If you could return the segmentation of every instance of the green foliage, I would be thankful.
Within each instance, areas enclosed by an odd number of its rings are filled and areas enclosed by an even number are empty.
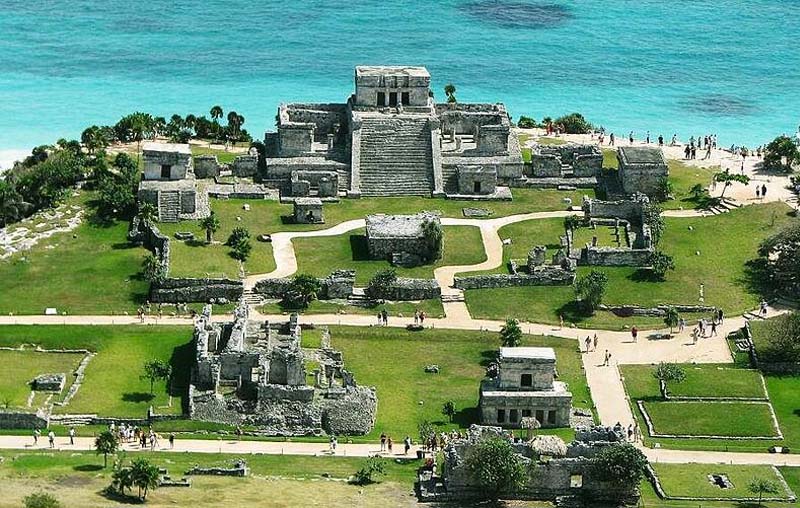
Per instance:
[[[157,359],[153,359],[145,362],[140,379],[145,379],[150,381],[150,393],[153,394],[154,384],[156,380],[169,380],[172,374],[172,368],[170,364],[164,361]]]
[[[658,244],[663,236],[666,226],[662,213],[662,209],[657,203],[650,203],[643,209],[643,218],[644,224],[648,226],[650,230],[652,239],[654,245]]]
[[[600,480],[610,482],[618,489],[620,497],[624,497],[637,488],[644,476],[647,460],[643,453],[637,448],[630,444],[623,444],[604,447],[595,458],[594,471]]]
[[[157,221],[158,217],[158,210],[152,203],[144,202],[139,205],[139,210],[137,214],[143,222],[148,223],[153,223]]]
[[[800,163],[800,151],[794,141],[788,136],[783,135],[777,137],[766,146],[763,161],[763,165],[766,169],[777,170],[789,173],[793,171],[793,165]]]
[[[534,128],[538,126],[534,118],[522,115],[518,121],[516,125],[520,128]]]
[[[237,226],[232,231],[227,240],[226,245],[233,247],[242,241],[250,240],[250,233],[245,227]]]
[[[133,486],[138,488],[139,493],[138,496],[140,500],[145,501],[149,490],[157,488],[159,479],[159,468],[150,462],[145,458],[138,458],[133,460],[130,469],[130,478]]]
[[[455,95],[456,91],[456,87],[451,82],[444,86],[444,91],[447,98],[447,103],[456,103],[457,101]]]
[[[284,295],[283,300],[284,305],[289,308],[307,308],[311,301],[315,300],[322,286],[320,279],[316,277],[306,274],[297,274],[292,279]]]
[[[570,113],[572,114],[565,115],[558,118],[553,122],[560,127],[563,132],[569,134],[585,134],[590,132],[594,128],[592,124],[587,121],[581,113]]]
[[[690,194],[694,200],[699,200],[708,195],[708,191],[706,187],[700,183],[697,183],[692,186],[690,190]]]
[[[680,365],[666,362],[660,362],[654,370],[652,374],[655,379],[658,380],[662,398],[666,399],[668,394],[667,387],[667,383],[682,383],[686,378],[686,372]]]
[[[237,226],[232,231],[225,245],[232,247],[232,251],[231,255],[236,259],[242,261],[246,261],[248,258],[252,249],[252,246],[250,242],[250,233],[245,227]]]
[[[678,312],[674,307],[670,306],[666,311],[666,314],[664,320],[665,325],[670,328],[670,333],[672,333],[673,328],[678,325],[680,320],[680,316]]]
[[[427,420],[422,421],[417,424],[419,440],[424,449],[426,448],[431,436],[435,434],[435,428],[431,422]]]
[[[769,494],[773,495],[778,494],[779,490],[777,483],[765,478],[753,478],[748,484],[748,491],[753,494],[758,496],[758,505],[761,505],[764,494]]]
[[[455,404],[452,400],[448,400],[443,404],[441,412],[445,416],[447,416],[451,424],[453,421],[453,419],[456,413],[456,408]]]
[[[521,342],[523,334],[518,320],[512,318],[508,318],[499,333],[500,333],[501,340],[503,347],[517,347]]]
[[[97,435],[95,439],[95,449],[97,454],[102,454],[104,457],[104,467],[107,467],[107,457],[117,452],[119,448],[119,442],[117,436],[110,431],[106,430]]]
[[[660,251],[654,251],[649,257],[650,270],[657,280],[664,280],[667,271],[675,271],[675,266],[674,259],[669,255]]]
[[[21,169],[8,177],[13,178],[15,190],[22,196],[23,200],[32,204],[33,208],[37,210],[55,205],[66,196],[68,188],[74,186],[84,172],[83,158],[72,150],[59,149],[53,152],[44,160],[30,167]]]
[[[485,438],[469,448],[464,459],[465,466],[475,480],[482,488],[487,498],[497,500],[502,494],[511,494],[523,488],[528,478],[528,474],[524,463],[507,439],[498,436]]]
[[[787,315],[774,318],[758,323],[758,327],[753,329],[754,339],[758,355],[759,361],[763,363],[793,363],[800,362],[800,314],[794,312]]]
[[[583,224],[583,220],[580,216],[572,214],[564,218],[564,227],[565,231],[573,230],[579,227]]]
[[[375,483],[375,475],[386,475],[386,466],[384,461],[385,460],[378,456],[373,456],[366,459],[363,466],[354,475],[352,479],[352,483],[361,486]]]
[[[156,255],[150,254],[143,259],[142,266],[142,274],[145,280],[151,283],[155,283],[162,282],[167,276],[166,268],[159,258]]]
[[[760,262],[767,268],[764,272],[767,278],[764,282],[772,291],[795,296],[800,290],[800,265],[797,261],[800,257],[800,221],[794,220],[787,226],[774,235],[763,241],[759,247]]]
[[[61,508],[62,504],[52,495],[48,493],[43,492],[39,493],[34,493],[27,496],[23,499],[24,504],[24,508]]]
[[[99,211],[101,215],[108,217],[129,218],[136,210],[136,196],[139,179],[139,172],[136,162],[126,154],[120,153],[116,157],[113,163],[114,171],[105,173],[98,182],[99,196]]]
[[[200,228],[206,231],[206,242],[210,244],[213,242],[213,233],[219,229],[221,225],[219,219],[216,215],[213,210],[212,210],[209,216],[208,216],[200,220]]]
[[[25,203],[22,197],[13,185],[3,180],[0,180],[0,227],[19,220],[23,218],[32,206]]]
[[[657,201],[662,202],[669,200],[673,196],[674,192],[674,186],[672,182],[666,177],[661,177],[657,183],[656,191],[654,197]]]
[[[714,176],[714,180],[719,183],[723,183],[724,185],[722,193],[720,195],[720,199],[723,198],[725,193],[730,186],[735,182],[741,183],[745,185],[748,185],[750,181],[750,177],[746,175],[734,173],[730,173],[730,172],[727,168],[725,171],[716,173]]]
[[[384,290],[392,285],[396,282],[397,278],[396,270],[393,268],[387,268],[389,269],[384,269],[376,273],[369,282],[365,291],[367,295],[373,298],[377,298],[384,293]]]
[[[428,250],[431,254],[430,262],[441,258],[443,253],[443,231],[439,221],[430,219],[425,219],[422,224],[422,230]]]
[[[576,297],[582,304],[588,312],[593,313],[600,305],[608,284],[608,277],[603,271],[593,270],[587,274],[577,279],[574,288]]]

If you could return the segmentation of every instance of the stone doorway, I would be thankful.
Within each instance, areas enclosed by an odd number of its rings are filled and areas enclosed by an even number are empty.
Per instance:
[[[481,182],[477,181],[476,180],[473,184],[473,193],[476,194],[480,194],[481,192]]]
[[[166,165],[161,165],[161,178],[164,179],[170,179],[171,175],[171,165],[168,165],[164,164]]]
[[[385,92],[377,92],[377,106],[380,107],[385,106],[386,99],[386,95]]]
[[[390,92],[389,95],[389,106],[392,107],[396,107],[398,103],[398,101],[397,92]]]
[[[402,92],[401,97],[401,99],[402,105],[406,106],[410,105],[410,93],[408,92]]]

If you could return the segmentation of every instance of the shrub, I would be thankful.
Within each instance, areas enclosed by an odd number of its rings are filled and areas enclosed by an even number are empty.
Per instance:
[[[650,269],[655,278],[659,280],[664,280],[667,271],[675,271],[675,265],[674,260],[671,256],[660,251],[654,251],[649,258]]]
[[[484,438],[469,449],[464,459],[465,466],[475,480],[482,488],[486,498],[497,500],[502,494],[510,494],[520,490],[525,484],[528,478],[528,472],[524,463],[507,439],[498,436]]]
[[[654,245],[658,244],[663,235],[666,225],[662,215],[662,209],[657,203],[649,203],[644,209],[643,218],[644,224],[648,226],[650,230],[652,240]]]
[[[368,296],[372,298],[377,298],[384,293],[385,289],[393,285],[397,281],[396,269],[391,268],[378,271],[369,282],[365,291]]]
[[[536,123],[535,119],[522,115],[516,124],[520,128],[533,128],[537,127],[537,123]]]
[[[568,134],[585,134],[590,132],[594,128],[592,124],[587,121],[580,113],[573,113],[557,118],[554,122],[556,125],[560,126],[563,131]]]
[[[792,165],[800,163],[800,151],[794,141],[788,136],[783,135],[776,138],[766,146],[763,160],[763,164],[766,169],[773,169],[785,172],[792,172]]]
[[[376,475],[386,475],[384,460],[380,457],[376,456],[372,456],[367,459],[361,469],[356,472],[353,477],[352,482],[357,485],[366,485],[374,483]]]
[[[600,480],[609,482],[616,487],[619,498],[623,498],[637,489],[644,476],[647,460],[643,453],[630,443],[603,447],[596,457],[594,471]]]
[[[451,424],[453,421],[453,419],[456,413],[456,408],[455,403],[451,400],[449,400],[444,403],[441,411],[444,416],[447,416]]]
[[[226,242],[226,245],[233,247],[237,245],[239,242],[249,240],[250,238],[250,233],[245,227],[238,226],[233,229]]]
[[[764,281],[771,289],[779,293],[795,295],[800,291],[800,265],[797,261],[800,257],[800,221],[795,221],[777,233],[763,241],[759,247],[760,262],[768,269],[764,271],[768,275],[768,280]]]
[[[286,307],[293,308],[307,308],[311,301],[315,300],[322,286],[320,280],[316,277],[306,274],[297,274],[292,279],[283,297],[283,303]]]
[[[588,312],[594,312],[599,306],[605,293],[608,282],[608,278],[605,273],[597,270],[593,270],[584,276],[579,278],[575,283],[575,289],[576,297],[583,305]]]
[[[61,508],[62,504],[52,495],[48,493],[41,492],[28,495],[23,500],[24,504],[24,508]]]
[[[422,230],[424,235],[428,250],[431,254],[431,260],[437,260],[442,257],[443,249],[443,231],[439,221],[431,219],[426,219],[422,224]]]
[[[521,343],[522,337],[522,331],[519,325],[519,321],[509,317],[506,322],[499,332],[503,347],[517,347]]]

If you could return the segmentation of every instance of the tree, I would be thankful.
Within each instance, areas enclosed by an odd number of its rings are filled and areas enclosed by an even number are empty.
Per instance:
[[[473,446],[469,448],[464,458],[464,463],[466,468],[483,490],[487,498],[497,500],[501,495],[514,493],[524,487],[528,478],[526,467],[520,455],[515,450],[509,441],[499,436],[485,437]]]
[[[451,424],[453,421],[453,419],[456,413],[456,409],[455,404],[452,400],[449,400],[444,403],[441,411],[443,415],[447,416]]]
[[[166,269],[160,258],[153,254],[149,254],[143,259],[142,266],[142,273],[145,280],[151,283],[156,283],[161,282],[165,279],[167,274]]]
[[[137,164],[131,157],[124,153],[118,153],[112,164],[115,170],[114,172],[108,172],[99,180],[100,208],[101,214],[108,217],[114,216],[129,218],[136,210],[136,194],[140,176]]]
[[[577,279],[574,287],[577,299],[581,302],[588,312],[593,313],[599,306],[605,293],[608,282],[608,278],[605,273],[597,270],[592,270],[587,274]]]
[[[232,247],[242,241],[250,240],[250,232],[244,227],[238,226],[234,227],[225,244]]]
[[[658,180],[656,187],[655,195],[655,199],[660,202],[667,201],[673,196],[674,192],[674,186],[672,182],[667,177],[663,177]]]
[[[158,220],[158,210],[152,203],[144,202],[139,205],[138,217],[145,223],[152,224]]]
[[[145,362],[143,368],[142,374],[140,375],[140,379],[145,379],[150,381],[150,394],[152,395],[154,391],[154,383],[158,380],[169,380],[172,374],[172,368],[170,364],[158,359],[154,359]]]
[[[439,221],[427,217],[422,223],[422,230],[428,251],[431,257],[430,260],[437,260],[442,257],[443,249],[443,230]]]
[[[637,448],[630,444],[621,444],[603,447],[596,457],[593,470],[599,480],[609,482],[615,487],[617,496],[621,499],[626,497],[637,489],[644,476],[647,460],[643,453]]]
[[[444,86],[444,91],[447,98],[447,102],[453,104],[457,102],[455,95],[456,91],[456,87],[451,82]]]
[[[365,292],[369,297],[374,299],[384,295],[387,288],[392,286],[397,280],[396,270],[393,268],[389,268],[380,271],[375,274],[369,282],[365,291]]]
[[[425,450],[431,437],[431,436],[435,434],[435,429],[432,423],[428,420],[424,420],[418,424],[418,435],[420,443]]]
[[[159,468],[151,463],[145,458],[138,458],[133,460],[130,469],[130,473],[133,485],[138,488],[139,493],[138,496],[143,502],[145,500],[149,490],[157,488],[159,480]]]
[[[0,180],[0,227],[3,227],[10,223],[15,222],[23,218],[30,207],[30,205],[24,202],[21,196],[13,185],[3,180]]]
[[[533,128],[537,127],[537,123],[533,118],[522,115],[518,121],[516,125],[520,128]]]
[[[750,177],[746,175],[731,173],[727,168],[725,171],[716,173],[714,176],[714,180],[719,183],[723,183],[724,184],[722,192],[718,198],[722,200],[726,191],[734,182],[742,183],[740,184],[748,185],[750,181]]]
[[[664,362],[660,362],[656,367],[652,374],[655,379],[659,381],[659,386],[662,398],[667,399],[668,395],[667,384],[668,382],[675,383],[680,383],[684,381],[686,376],[685,370],[678,364]]]
[[[576,228],[580,227],[583,222],[583,219],[577,215],[573,215],[565,216],[564,221],[564,226],[565,232],[576,229]]]
[[[795,142],[788,136],[783,135],[777,137],[765,147],[763,162],[764,168],[768,169],[777,170],[789,173],[793,171],[793,165],[800,163],[800,150]]]
[[[572,114],[565,115],[558,118],[553,122],[561,127],[564,133],[571,134],[585,134],[594,129],[593,125],[586,120],[580,113],[570,113]]]
[[[758,496],[757,506],[761,506],[764,493],[774,495],[779,492],[778,485],[774,482],[765,478],[753,478],[748,484],[748,491],[753,494]]]
[[[674,326],[677,326],[680,320],[680,316],[678,312],[674,307],[671,306],[667,308],[664,320],[665,324],[670,328],[670,334],[672,334]]]
[[[667,271],[675,271],[675,266],[674,259],[667,254],[660,251],[654,251],[649,257],[650,272],[659,280],[664,280]]]
[[[503,347],[517,347],[521,343],[522,337],[522,331],[519,325],[519,321],[513,318],[507,318],[504,325],[499,332],[500,334],[501,340]]]
[[[229,136],[234,143],[238,140],[240,132],[241,127],[244,122],[244,117],[240,115],[234,111],[230,111],[227,116],[228,124],[228,130]]]
[[[643,209],[643,222],[650,230],[652,242],[655,246],[659,243],[663,235],[666,225],[662,213],[662,209],[657,203],[648,203]]]
[[[386,473],[385,462],[380,456],[373,456],[366,459],[363,466],[353,475],[352,483],[359,485],[367,485],[375,482],[374,476],[379,474],[384,476]]]
[[[213,234],[219,229],[221,225],[219,220],[214,211],[212,209],[211,213],[200,221],[200,227],[205,230],[206,234],[206,243],[211,244],[213,241]]]
[[[210,110],[210,114],[212,118],[214,123],[217,124],[219,119],[223,117],[224,113],[223,108],[218,105],[214,105]]]
[[[52,495],[44,492],[34,493],[27,496],[23,499],[24,504],[24,508],[61,508],[62,504]]]
[[[763,241],[759,247],[760,259],[767,269],[765,272],[769,278],[766,282],[769,287],[779,293],[795,295],[800,291],[800,265],[797,261],[800,257],[800,221],[795,221],[774,235]]]
[[[248,259],[252,249],[252,245],[249,239],[243,238],[236,242],[233,246],[231,254],[232,257],[244,263]]]
[[[95,439],[95,449],[97,454],[102,454],[104,457],[104,468],[107,468],[107,459],[108,455],[115,454],[119,448],[119,442],[117,436],[110,431],[106,430],[101,432]]]
[[[320,280],[316,277],[306,274],[297,274],[292,279],[283,296],[284,304],[290,308],[307,308],[311,301],[315,300],[322,286]]]

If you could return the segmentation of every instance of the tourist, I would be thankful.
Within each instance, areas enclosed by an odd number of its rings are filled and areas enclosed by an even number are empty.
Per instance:
[[[697,148],[693,146],[692,148],[691,146],[691,159],[696,159]]]
[[[383,323],[382,318],[382,313],[379,311],[376,316],[378,320],[378,324],[380,327]]]
[[[414,315],[414,326],[418,326],[419,322],[419,311],[417,310],[415,310]]]
[[[240,441],[241,439],[242,434],[242,430],[240,426],[238,425],[237,424],[235,431],[237,441]]]
[[[766,197],[767,189],[766,185],[764,183],[761,188],[762,199]]]
[[[706,153],[703,159],[706,160],[711,158],[711,150],[712,152],[711,145],[709,144],[707,144],[706,151]]]
[[[69,431],[68,432],[70,443],[70,445],[74,445],[75,431],[74,427],[70,427]]]
[[[631,329],[631,335],[633,339],[633,342],[636,343],[637,341],[638,334],[638,330],[635,325]]]
[[[383,452],[386,450],[387,436],[385,433],[381,433],[380,438],[380,451]]]
[[[393,450],[393,441],[390,435],[387,438],[387,442],[388,452],[391,454]]]
[[[663,147],[664,143],[664,140],[663,135],[659,135],[658,138],[658,143],[659,147]]]
[[[426,318],[426,313],[423,311],[421,311],[420,314],[419,319],[420,317],[420,326],[424,326],[424,321]]]
[[[684,155],[685,153],[684,159],[688,160],[690,157],[691,153],[691,149],[690,145],[687,144],[684,149]]]
[[[609,136],[609,146],[615,146],[615,135],[612,131]]]
[[[717,334],[717,323],[715,319],[712,319],[711,324],[711,331],[710,336],[716,336]]]
[[[594,333],[593,340],[593,351],[596,351],[598,343],[598,337],[597,333]]]
[[[587,336],[585,340],[585,350],[587,353],[590,352],[591,343],[591,339],[590,336]]]
[[[760,315],[765,316],[767,315],[767,310],[768,304],[765,300],[760,303]]]
[[[329,440],[329,446],[331,453],[335,454],[338,442],[337,443],[337,439],[335,435],[332,435]]]
[[[684,318],[680,318],[679,321],[679,328],[678,332],[681,333],[684,331],[686,323],[686,321]]]
[[[408,455],[408,453],[411,447],[411,440],[410,436],[407,435],[404,439],[404,455]]]
[[[634,142],[634,134],[632,130],[629,134],[629,143],[632,145]]]
[[[48,434],[49,446],[51,449],[55,447],[54,446],[55,434],[53,430],[50,430]]]
[[[611,355],[609,351],[606,348],[604,356],[604,362],[603,366],[609,366],[610,362]]]
[[[704,319],[700,319],[698,322],[698,326],[699,334],[703,337],[705,337],[705,321]]]
[[[34,445],[35,447],[38,443],[39,438],[41,434],[41,432],[38,428],[34,428],[33,435],[34,441]]]
[[[564,320],[563,315],[559,314],[559,329],[562,329],[564,325]]]
[[[170,433],[168,438],[170,450],[174,448],[175,435],[174,433]]]
[[[633,433],[634,433],[632,424],[629,424],[628,428],[627,426],[627,437],[628,441],[632,441]]]
[[[756,195],[756,199],[760,199],[760,187],[756,186],[755,191]]]
[[[388,326],[388,313],[385,308],[381,312],[384,326]]]
[[[723,324],[724,320],[724,313],[722,309],[721,308],[717,310],[717,317],[720,324]]]
[[[698,341],[699,333],[699,329],[700,328],[696,327],[694,329],[693,327],[692,335],[693,345],[696,345]]]

